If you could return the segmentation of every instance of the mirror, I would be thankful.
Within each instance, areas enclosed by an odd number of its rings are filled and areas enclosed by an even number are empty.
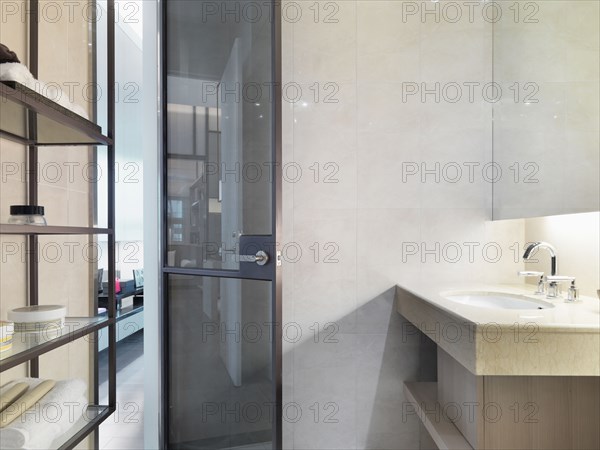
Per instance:
[[[599,134],[600,9],[598,1],[544,1],[496,2],[502,9],[502,19],[493,22],[493,79],[502,94],[493,106],[493,161],[497,170],[493,184],[493,219],[521,218],[595,211],[599,210]]]

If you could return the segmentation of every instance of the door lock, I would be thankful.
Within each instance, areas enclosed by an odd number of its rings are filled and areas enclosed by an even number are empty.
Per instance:
[[[258,265],[263,266],[269,261],[269,255],[265,252],[261,250],[256,253],[256,255],[239,255],[239,262],[254,262]]]

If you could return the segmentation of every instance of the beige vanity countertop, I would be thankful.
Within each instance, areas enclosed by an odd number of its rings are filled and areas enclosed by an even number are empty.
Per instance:
[[[397,286],[396,295],[398,312],[473,373],[477,375],[553,375],[600,376],[600,301],[596,298],[582,297],[580,302],[567,303],[562,299],[552,300],[533,294],[531,285],[479,285],[470,284],[416,284],[409,286]],[[461,304],[444,298],[441,294],[448,291],[495,292],[523,295],[536,300],[542,300],[554,304],[554,308],[535,310],[521,310],[479,307]]]

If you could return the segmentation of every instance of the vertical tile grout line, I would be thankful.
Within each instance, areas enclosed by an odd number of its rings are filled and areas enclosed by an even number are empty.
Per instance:
[[[423,243],[427,234],[424,230],[425,222],[427,219],[430,205],[428,201],[426,184],[421,181],[419,185],[420,197],[418,212],[419,242]],[[422,18],[418,23],[419,31],[419,81],[426,84],[424,57],[426,46],[424,50],[424,41],[429,37],[427,33],[431,31],[427,28],[427,20]],[[423,137],[426,132],[424,125],[425,120],[424,118],[427,105],[421,97],[421,102],[419,108],[419,120],[418,118],[419,134],[418,142],[419,148],[419,157],[422,165],[426,159],[426,152],[423,151]],[[426,269],[424,268],[425,264],[421,257],[419,265],[419,279],[422,283]]]
[[[291,290],[286,291],[291,293],[290,305],[292,322],[296,321],[295,283],[296,271],[294,265],[290,265],[287,272],[288,276],[288,283],[291,283]],[[294,402],[296,397],[295,386],[296,356],[296,343],[290,343],[291,358],[290,383],[288,389],[288,394],[291,394],[291,401]],[[291,42],[287,41],[290,48],[291,58],[290,64],[291,66],[291,78],[295,79],[295,24],[286,22],[285,17],[282,17],[282,23],[287,25],[291,29],[290,34]],[[291,189],[290,222],[290,233],[285,235],[293,241],[295,240],[295,183],[287,184]],[[291,153],[292,161],[295,162],[295,108],[293,104],[287,105],[291,110],[291,124],[289,121],[287,126],[291,126],[291,130],[287,131],[291,134]],[[295,424],[291,426],[292,432],[291,440],[292,448],[295,448],[295,433],[296,429]],[[281,160],[287,160],[283,156]],[[285,421],[285,417],[283,417],[282,421]],[[283,207],[283,211],[287,210]],[[287,315],[284,317],[291,317]]]
[[[494,35],[495,31],[494,22],[493,20],[490,26],[491,26],[491,62],[490,64],[492,85],[494,86],[495,79],[494,74]],[[494,103],[492,103],[490,108],[491,110],[491,118],[490,116],[491,124],[490,136],[491,142],[491,160],[493,163],[495,159],[494,150]],[[494,194],[495,190],[494,182],[491,183],[491,195],[489,216],[492,221],[494,218]]]
[[[355,48],[355,59],[354,63],[355,67],[354,92],[355,109],[354,128],[355,133],[354,152],[355,176],[355,203],[354,207],[355,213],[355,272],[354,295],[354,326],[357,326],[358,315],[357,314],[359,302],[358,296],[359,276],[359,257],[358,253],[359,219],[359,176],[358,151],[359,153],[358,138],[359,115],[358,108],[359,99],[358,90],[358,43],[359,37],[358,28],[359,0],[354,1],[354,20],[355,40],[354,44]],[[358,438],[356,430],[358,430],[358,393],[358,374],[357,367],[355,364],[354,377],[354,402],[355,408],[354,421],[355,425],[354,430],[354,442],[355,448],[357,448]],[[355,340],[353,344],[355,353],[357,348],[356,334],[354,334]],[[356,364],[356,353],[354,359]]]
[[[417,210],[418,216],[418,230],[419,242],[423,242],[423,213],[425,206],[424,187],[422,183],[419,183],[418,188],[418,206]],[[423,35],[423,22],[421,19],[418,23],[418,67],[419,81],[423,82],[423,63],[422,59]],[[421,163],[423,162],[422,144],[423,128],[422,123],[423,113],[425,106],[422,102],[418,111],[418,135],[417,140],[418,152],[418,156]],[[418,266],[417,276],[419,281],[422,281],[422,273],[423,265],[421,262]]]

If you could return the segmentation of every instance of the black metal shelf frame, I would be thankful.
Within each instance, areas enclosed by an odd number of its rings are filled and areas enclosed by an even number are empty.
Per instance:
[[[27,200],[30,205],[38,204],[37,166],[39,146],[88,146],[107,145],[107,166],[115,168],[114,138],[115,126],[115,0],[106,0],[107,50],[107,127],[104,135],[98,125],[93,123],[18,83],[0,82],[0,105],[4,122],[0,129],[0,136],[27,146],[28,186]],[[103,329],[108,329],[109,347],[108,405],[103,406],[97,405],[99,396],[97,366],[98,356],[97,346],[93,356],[95,381],[91,389],[94,395],[93,404],[88,406],[88,411],[93,411],[95,415],[91,420],[82,421],[80,429],[76,425],[73,435],[64,435],[65,441],[60,443],[60,450],[71,450],[87,437],[98,429],[99,425],[116,410],[116,300],[114,283],[108,283],[108,307],[107,316],[96,323],[39,345],[34,348],[7,357],[0,362],[0,371],[28,362],[28,376],[39,377],[39,362],[38,357],[42,354]],[[38,235],[51,234],[67,235],[72,234],[87,235],[106,234],[108,239],[108,280],[115,280],[115,175],[114,170],[108,170],[108,219],[106,228],[48,226],[47,227],[0,225],[0,234],[18,234],[27,236],[28,254],[27,272],[28,284],[28,305],[39,305]],[[39,54],[39,0],[29,0],[28,20],[29,34],[29,69],[34,77],[38,78]],[[95,445],[98,446],[98,434],[95,432]],[[97,298],[92,305],[97,311]],[[94,39],[92,43],[94,54],[96,44]]]

